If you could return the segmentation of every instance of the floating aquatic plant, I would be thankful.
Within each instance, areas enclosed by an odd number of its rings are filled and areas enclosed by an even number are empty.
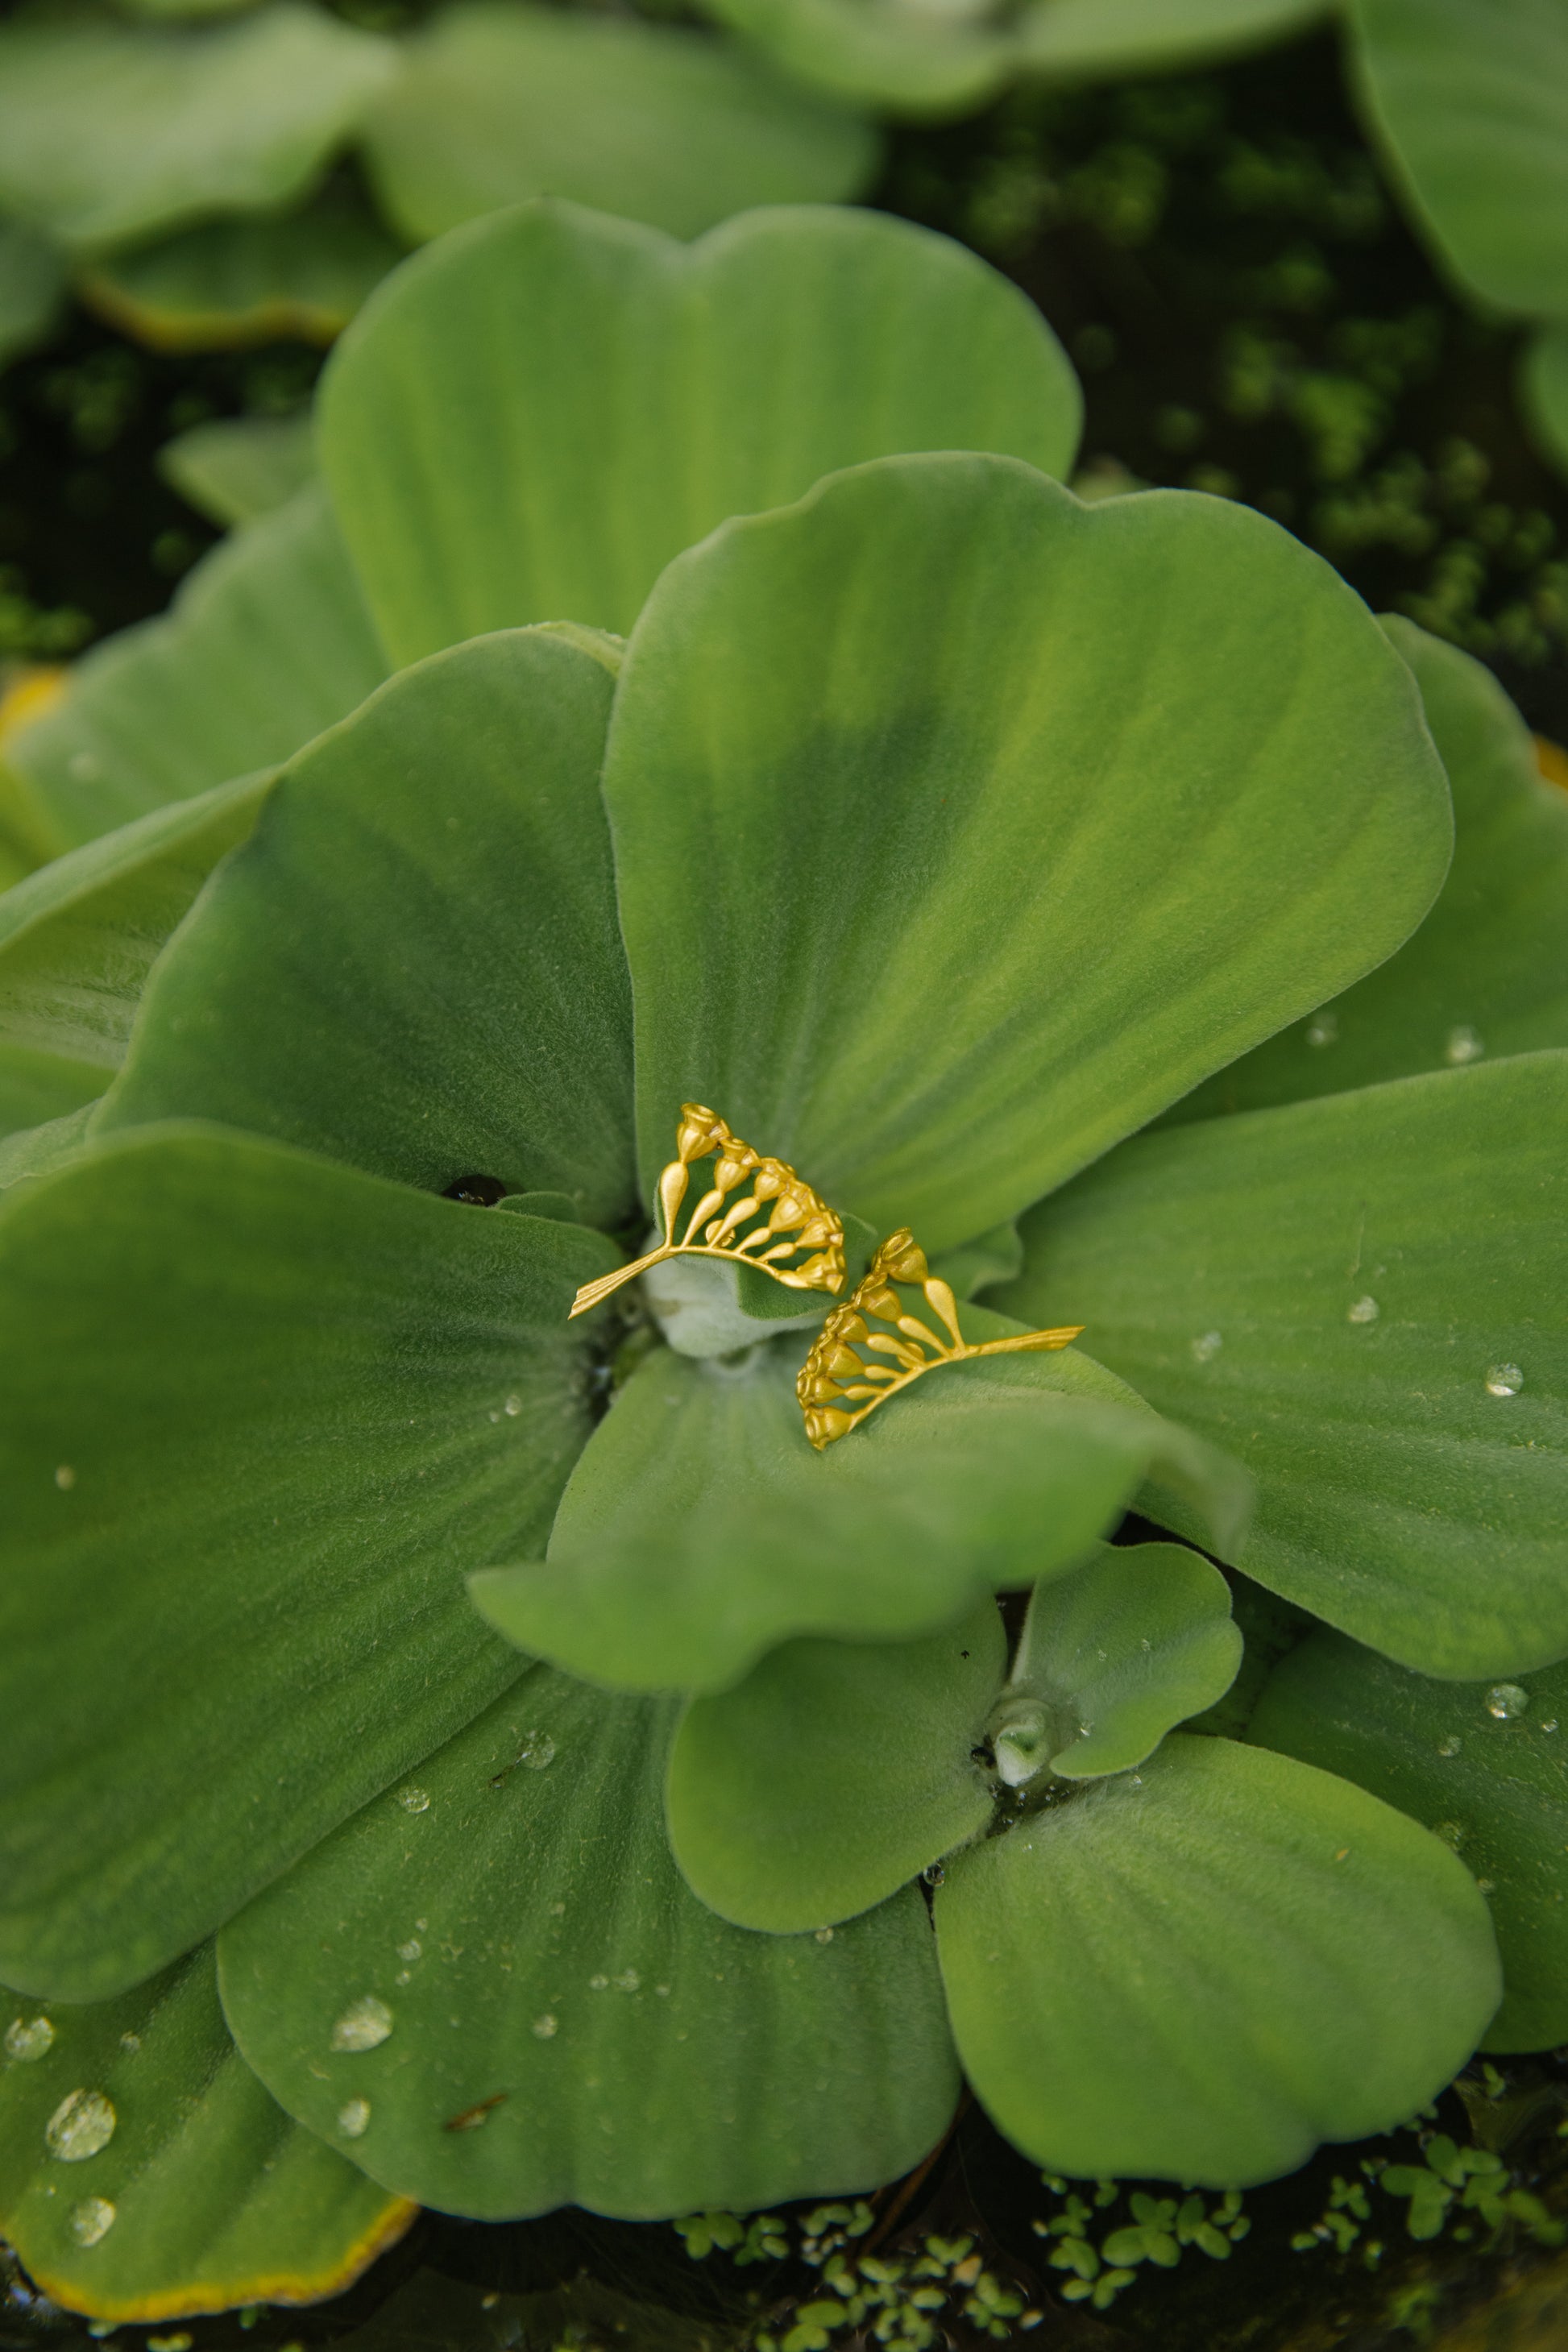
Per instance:
[[[0,2081],[0,2222],[51,2293],[109,2317],[330,2292],[426,2204],[483,2219],[582,2205],[651,2218],[860,2193],[915,2165],[947,2129],[963,2074],[1007,2136],[1058,2177],[1168,2176],[1216,2199],[1415,2111],[1478,2046],[1534,2047],[1568,2031],[1559,1720],[1568,1646],[1561,1248],[1568,1099],[1562,897],[1568,806],[1485,676],[1405,624],[1382,628],[1327,567],[1258,515],[1182,492],[1081,505],[1030,459],[1072,440],[1055,349],[989,275],[889,226],[771,215],[687,256],[549,212],[468,231],[410,266],[334,362],[322,432],[331,498],[392,677],[301,750],[286,740],[228,783],[197,728],[188,791],[33,877],[0,985],[58,1041],[95,1034],[106,1093],[6,1144],[0,1226],[5,1535],[0,1978],[16,1990]],[[682,1105],[699,1192],[837,1221],[845,1256],[821,1291],[665,1244]],[[856,1361],[962,1344],[818,1449],[796,1381],[882,1244]],[[972,339],[923,383],[836,375],[833,323],[869,351],[920,280]],[[817,373],[772,405],[749,303],[763,265],[825,286]],[[521,264],[599,333],[531,362],[506,304]],[[55,806],[70,806],[70,702],[51,726]],[[742,1139],[777,1192],[710,1182]],[[537,471],[543,416],[575,471]],[[663,1262],[572,1315],[653,1245]],[[1114,1541],[1132,1508],[1169,1539]]]

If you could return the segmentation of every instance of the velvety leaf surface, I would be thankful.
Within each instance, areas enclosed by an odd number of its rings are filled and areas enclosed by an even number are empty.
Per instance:
[[[1540,314],[1568,312],[1568,14],[1558,0],[1350,0],[1353,63],[1365,114],[1384,145],[1419,227],[1470,292],[1509,310]]]
[[[351,2151],[374,2177],[444,2209],[493,2220],[574,2204],[637,2219],[721,2205],[744,2210],[792,2197],[870,2188],[913,2166],[945,2129],[959,2089],[924,1907],[912,1889],[826,1939],[754,1936],[722,1923],[688,1891],[668,1854],[661,1801],[670,1707],[605,1696],[539,1668],[419,1769],[416,1789],[383,1798],[325,1843],[226,1928],[219,1948],[223,2000],[241,2049],[289,2112]],[[375,2046],[348,2027],[369,2011]]]
[[[1562,472],[1568,473],[1568,326],[1546,327],[1530,341],[1523,357],[1521,380],[1521,406],[1542,454]]]
[[[1330,1774],[1229,1741],[1176,1734],[1135,1775],[1112,1778],[952,1859],[935,1902],[939,1945],[953,2026],[967,2076],[995,2122],[1026,2155],[1054,2171],[1093,2177],[1155,2176],[1215,2187],[1245,2186],[1293,2170],[1321,2140],[1352,2140],[1402,2122],[1445,2084],[1472,2051],[1497,2003],[1500,1978],[1486,1905],[1454,1854],[1404,1816]]]
[[[353,719],[308,750],[285,771],[253,842],[222,873],[159,967],[130,1059],[103,1115],[106,1125],[190,1115],[249,1128],[437,1192],[482,1173],[514,1190],[566,1190],[589,1221],[613,1223],[632,1197],[630,1013],[598,775],[613,681],[600,659],[550,632],[508,632],[455,648],[393,678]]]
[[[50,330],[63,297],[65,275],[62,257],[51,240],[21,221],[0,221],[0,367],[42,341]]]
[[[1041,1304],[1087,1323],[1089,1344],[1156,1405],[1232,1451],[1258,1478],[1258,1501],[1242,1549],[1224,1553],[1259,1581],[1406,1664],[1444,1677],[1509,1674],[1568,1653],[1568,1277],[1561,1239],[1568,1192],[1568,1054],[1521,1056],[1138,1139],[1025,1222],[1029,1269],[997,1302],[1031,1321]]]
[[[221,529],[253,521],[284,505],[312,478],[315,466],[312,418],[307,412],[279,417],[255,415],[215,419],[188,428],[163,446],[157,456],[160,474],[202,514]]]
[[[1328,12],[1328,0],[1032,0],[1016,23],[1018,58],[1028,69],[1059,72],[1065,76],[1131,74],[1189,62],[1194,65],[1289,37]]]
[[[573,1379],[581,1356],[563,1318],[574,1287],[615,1259],[602,1237],[557,1223],[490,1216],[243,1137],[187,1128],[132,1134],[44,1182],[16,1185],[0,1219],[0,1459],[7,1501],[8,1575],[1,1600],[0,1974],[22,1989],[91,2000],[134,1983],[190,1944],[504,1689],[518,1665],[468,1607],[460,1575],[470,1564],[542,1535],[588,1418]]]
[[[1275,1668],[1250,1721],[1247,1738],[1344,1776],[1424,1823],[1458,1852],[1487,1894],[1505,1970],[1505,1996],[1484,2045],[1499,2051],[1536,2050],[1561,2042],[1568,2032],[1568,1770],[1563,1753],[1568,1710],[1568,1667],[1531,1675],[1529,1685],[1456,1685],[1420,1678],[1339,1634],[1312,1634]]]
[[[907,5],[907,0],[704,0],[708,14],[742,33],[796,80],[848,101],[864,101],[914,116],[958,115],[977,106],[1006,78],[1014,63],[1015,45],[1009,35],[981,22]]]
[[[1390,952],[1426,910],[1449,855],[1447,797],[1409,675],[1358,601],[1316,556],[1247,509],[1185,493],[1155,493],[1086,507],[1026,467],[971,455],[890,458],[832,479],[790,510],[728,524],[664,572],[630,641],[605,773],[636,1005],[639,1152],[650,1189],[680,1100],[712,1102],[740,1134],[799,1166],[826,1197],[884,1229],[904,1223],[935,1253],[1014,1215],[1197,1082]]]
[[[396,69],[394,46],[299,0],[273,0],[237,23],[214,26],[133,27],[105,18],[15,18],[0,30],[0,205],[74,246],[91,248],[123,242],[208,212],[266,210],[301,192]]]
[[[321,462],[385,641],[402,662],[494,627],[564,616],[626,631],[665,563],[731,515],[787,503],[832,469],[902,448],[993,447],[1056,472],[1069,467],[1077,446],[1081,400],[1068,360],[1034,306],[996,273],[950,241],[877,214],[815,207],[769,209],[732,221],[688,249],[649,229],[547,202],[485,222],[400,271],[335,353],[321,394]]]
[[[43,1122],[0,1136],[0,1188],[53,1171],[87,1145],[89,1125],[97,1107],[95,1097]]]
[[[0,897],[0,1041],[100,1069],[102,1084],[121,1063],[148,971],[219,858],[248,834],[274,778],[268,772],[161,808],[52,862]]]
[[[947,1627],[987,1593],[1070,1564],[1107,1530],[1151,1472],[1185,1490],[1191,1508],[1235,1529],[1247,1498],[1229,1464],[1155,1415],[1076,1352],[983,1359],[924,1377],[849,1436],[817,1454],[805,1439],[793,1386],[805,1342],[782,1339],[730,1362],[657,1351],[627,1381],[580,1460],[558,1512],[544,1559],[479,1571],[469,1584],[481,1612],[519,1646],[612,1687],[723,1689],[774,1644],[805,1633],[869,1641],[910,1637]],[[968,1311],[964,1326],[984,1338],[1016,1328]]]
[[[1062,1778],[1084,1778],[1122,1771],[1143,1761],[1173,1726],[1217,1702],[1234,1681],[1242,1655],[1242,1634],[1231,1617],[1229,1590],[1222,1574],[1194,1550],[1162,1543],[1121,1548],[1104,1546],[1083,1566],[1036,1586],[1007,1688],[997,1706],[993,1735],[999,1769],[1010,1785],[1022,1785],[1045,1766]]]
[[[671,1848],[687,1881],[704,1904],[741,1926],[780,1932],[815,1928],[866,1911],[987,1824],[993,1811],[993,1787],[974,1759],[1005,1665],[1006,1647],[1000,1614],[989,1598],[948,1631],[929,1639],[885,1644],[796,1640],[773,1651],[733,1689],[688,1704],[670,1756],[665,1801]]]
[[[869,124],[767,73],[751,59],[685,27],[573,15],[512,0],[456,0],[408,40],[405,74],[371,117],[363,152],[371,183],[384,213],[411,243],[431,238],[491,210],[549,193],[689,237],[752,205],[853,199],[875,173],[879,143]]]
[[[6,744],[5,756],[37,793],[59,829],[61,848],[79,844],[160,805],[280,761],[359,704],[386,676],[386,665],[321,493],[309,489],[286,507],[212,551],[182,588],[170,615],[125,630],[83,657],[63,702]]]
[[[84,2006],[20,2000],[0,1990],[7,2055],[0,2058],[0,2227],[43,2292],[66,2308],[121,2321],[163,2320],[255,2302],[304,2303],[342,2290],[408,2227],[417,2207],[390,2195],[281,2111],[236,2051],[218,2002],[212,1947],[206,1944],[174,1969],[114,2000]]]
[[[1568,1045],[1568,795],[1542,776],[1533,740],[1516,709],[1484,665],[1395,615],[1382,625],[1417,677],[1427,720],[1452,787],[1456,831],[1454,862],[1429,916],[1399,952],[1343,995],[1222,1071],[1173,1108],[1167,1123],[1331,1093],[1480,1058]]]
[[[291,338],[326,345],[336,337],[375,286],[401,258],[402,250],[359,198],[332,190],[300,212],[201,223],[154,243],[100,259],[79,283],[80,299],[112,324],[156,350],[183,352],[232,349]]]
[[[0,1041],[0,1136],[17,1135],[95,1100],[101,1091],[105,1078],[101,1066]]]

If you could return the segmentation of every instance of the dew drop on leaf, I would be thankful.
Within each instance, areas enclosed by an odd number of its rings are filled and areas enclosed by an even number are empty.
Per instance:
[[[618,1974],[613,1980],[616,1989],[625,1992],[632,1993],[639,1990],[641,1981],[639,1972],[634,1969],[628,1969]]]
[[[111,2102],[100,2092],[79,2088],[70,2093],[58,2106],[46,2126],[45,2139],[50,2154],[62,2162],[77,2162],[91,2158],[106,2147],[116,2130],[117,2116]]]
[[[1524,1375],[1520,1367],[1510,1362],[1489,1366],[1485,1377],[1485,1389],[1489,1395],[1500,1398],[1507,1398],[1518,1395],[1524,1383]]]
[[[1468,1832],[1464,1824],[1455,1821],[1444,1821],[1434,1825],[1432,1833],[1456,1852],[1463,1843]]]
[[[92,2247],[103,2239],[115,2221],[117,2210],[113,2201],[99,2197],[92,2197],[78,2202],[70,2210],[69,2224],[73,2237],[83,2247]]]
[[[557,1752],[554,1739],[547,1734],[531,1730],[521,1750],[517,1760],[519,1764],[534,1770],[543,1770],[552,1762]]]
[[[826,1945],[833,1940],[835,1932],[832,1927],[825,1927],[816,1931],[814,1939],[819,1944]]]
[[[1445,1046],[1445,1059],[1453,1066],[1462,1066],[1481,1058],[1485,1052],[1484,1043],[1476,1029],[1468,1024],[1457,1024],[1448,1033]]]
[[[542,2040],[552,2038],[558,2031],[558,2021],[552,2013],[546,2012],[533,2021],[531,2030],[535,2036]]]
[[[417,1937],[412,1937],[396,1947],[396,1956],[402,1960],[408,1962],[416,1961],[422,1957],[423,1947]]]
[[[1194,1361],[1200,1364],[1206,1363],[1217,1353],[1223,1345],[1223,1336],[1218,1330],[1211,1330],[1192,1339],[1191,1350]]]
[[[430,1802],[429,1794],[424,1790],[415,1786],[409,1786],[398,1791],[397,1801],[406,1811],[412,1814],[423,1813],[428,1809]]]
[[[363,2136],[368,2125],[371,2113],[370,2102],[363,2097],[355,2097],[345,2103],[338,2112],[336,2120],[338,2132],[347,2138],[357,2138]]]
[[[1351,1305],[1347,1311],[1349,1322],[1358,1325],[1367,1325],[1376,1321],[1380,1312],[1378,1302],[1369,1295],[1363,1295]]]
[[[37,2061],[46,2055],[55,2041],[55,2028],[48,2018],[41,2015],[29,2021],[18,2017],[7,2027],[4,2038],[4,2049],[8,2057],[19,2063]]]
[[[1498,1720],[1512,1720],[1521,1717],[1528,1710],[1529,1697],[1523,1687],[1512,1683],[1499,1683],[1487,1691],[1485,1703],[1489,1713]]]
[[[334,2051],[358,2053],[377,2047],[388,2038],[393,2029],[393,2014],[385,2003],[374,1994],[365,1994],[350,2004],[335,2021],[331,2033],[331,2046]]]
[[[1338,1015],[1330,1010],[1315,1015],[1307,1027],[1306,1037],[1308,1045],[1316,1049],[1325,1048],[1336,1042],[1339,1034]]]
[[[1460,1753],[1463,1745],[1461,1737],[1456,1733],[1449,1733],[1438,1743],[1437,1753],[1444,1758],[1451,1758]]]

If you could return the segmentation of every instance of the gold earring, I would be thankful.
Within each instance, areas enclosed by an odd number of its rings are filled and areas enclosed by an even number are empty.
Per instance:
[[[849,1433],[891,1396],[936,1367],[998,1354],[1061,1349],[1079,1335],[1082,1326],[1028,1332],[980,1344],[966,1343],[960,1329],[954,1292],[945,1281],[930,1274],[923,1252],[915,1244],[910,1228],[900,1228],[879,1244],[866,1275],[847,1299],[829,1314],[796,1380],[796,1392],[810,1443],[819,1451]],[[892,1284],[918,1285],[946,1334],[944,1338],[915,1315],[905,1312]],[[868,1317],[894,1327],[885,1333],[869,1330]],[[858,1401],[859,1410],[845,1410]]]
[[[655,1265],[676,1255],[705,1256],[754,1265],[790,1288],[837,1293],[846,1278],[842,1220],[786,1163],[760,1154],[735,1136],[721,1117],[700,1104],[682,1105],[675,1160],[664,1168],[658,1182],[658,1200],[665,1237],[656,1248],[627,1265],[577,1290],[570,1317],[584,1314],[624,1284]],[[711,1156],[716,1159],[709,1188],[698,1202],[680,1237],[676,1238],[676,1217],[685,1199],[692,1163]],[[750,1191],[728,1199],[750,1178]]]

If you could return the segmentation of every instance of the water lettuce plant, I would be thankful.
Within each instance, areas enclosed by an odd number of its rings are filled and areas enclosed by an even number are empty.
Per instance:
[[[427,2203],[458,2213],[742,2211],[894,2179],[942,2137],[965,2076],[1006,2133],[1055,2175],[1156,2175],[1230,2190],[1409,2116],[1477,2046],[1536,2047],[1568,2032],[1560,1707],[1568,1645],[1561,1227],[1568,1122],[1567,803],[1485,673],[1404,623],[1381,627],[1326,565],[1255,513],[1184,492],[1080,504],[1025,451],[1072,446],[1072,389],[1048,337],[989,272],[892,225],[774,214],[684,254],[548,207],[466,231],[409,265],[333,359],[321,433],[330,490],[388,677],[311,741],[162,803],[34,876],[0,993],[114,1037],[102,1098],[6,1144],[0,1214],[5,1786],[0,1819],[0,2224],[51,2293],[107,2318],[330,2292]],[[760,271],[831,286],[837,326],[784,386],[752,331]],[[920,392],[973,437],[905,453],[915,274],[963,313]],[[540,258],[557,315],[598,321],[532,373],[506,291]],[[888,367],[835,373],[857,331]]]
[[[0,350],[44,331],[38,237],[86,300],[111,322],[157,347],[200,351],[291,335],[328,343],[407,247],[493,208],[549,190],[690,236],[748,205],[856,196],[876,168],[876,134],[853,112],[790,85],[755,58],[702,30],[557,10],[525,0],[453,0],[400,36],[368,30],[303,0],[218,8],[191,5],[21,16],[0,26],[0,215],[9,219],[0,255]],[[362,178],[332,172],[352,152]]]

